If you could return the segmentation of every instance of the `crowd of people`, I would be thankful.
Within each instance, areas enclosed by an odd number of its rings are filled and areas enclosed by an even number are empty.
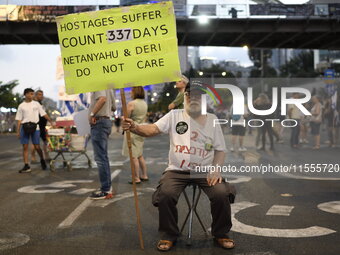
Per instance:
[[[322,143],[327,144],[328,147],[334,148],[339,144],[340,126],[340,97],[338,97],[337,104],[332,103],[331,98],[324,98],[314,95],[309,102],[303,105],[312,115],[304,115],[296,105],[289,105],[286,116],[280,114],[281,110],[280,108],[271,115],[259,116],[249,113],[245,104],[245,113],[243,116],[239,115],[234,115],[232,107],[224,109],[219,109],[216,114],[218,118],[232,120],[233,124],[230,130],[227,125],[223,125],[223,129],[225,134],[231,133],[231,141],[230,152],[237,150],[241,152],[248,150],[244,145],[244,138],[253,134],[254,130],[256,133],[254,145],[258,150],[266,150],[266,141],[269,140],[269,149],[274,151],[275,143],[281,144],[288,141],[290,146],[297,149],[304,148],[309,144],[312,149],[316,150],[320,149]],[[260,93],[253,103],[254,107],[259,110],[265,110],[270,108],[272,103],[268,96],[264,93]],[[253,119],[262,120],[264,124],[260,127],[251,127],[246,124],[248,119]],[[280,122],[285,119],[290,119],[295,121],[296,125],[291,127],[284,127]],[[298,98],[302,95],[298,93],[294,93],[291,98]],[[274,122],[265,121],[265,119],[274,119],[279,120]],[[257,125],[256,121],[251,124]],[[322,130],[324,135],[321,136]]]
[[[280,109],[272,114],[263,116],[251,114],[246,105],[243,115],[234,114],[233,107],[217,109],[216,114],[210,113],[203,115],[201,111],[201,96],[207,92],[203,84],[198,81],[192,88],[187,77],[183,76],[181,80],[175,83],[179,93],[174,101],[169,104],[168,113],[162,112],[150,113],[145,99],[145,92],[143,87],[133,87],[131,91],[131,100],[127,105],[127,113],[125,118],[113,114],[116,110],[114,92],[110,89],[91,93],[91,101],[88,118],[91,128],[91,138],[94,156],[98,169],[100,188],[92,193],[90,197],[95,200],[114,198],[108,152],[109,137],[112,131],[113,118],[118,132],[122,126],[124,137],[122,155],[130,158],[134,171],[133,178],[129,183],[139,184],[149,180],[146,163],[143,154],[143,150],[145,137],[155,136],[161,133],[169,134],[170,144],[168,165],[152,198],[152,202],[159,209],[159,224],[160,240],[157,245],[157,249],[161,251],[168,251],[174,246],[180,233],[177,224],[177,201],[181,193],[189,183],[195,183],[206,193],[210,200],[213,220],[212,227],[212,232],[218,245],[227,250],[235,246],[234,241],[227,236],[232,226],[230,206],[232,194],[232,188],[224,181],[219,172],[209,172],[202,179],[202,175],[192,176],[192,170],[198,167],[223,165],[227,149],[225,143],[225,135],[231,134],[231,144],[229,150],[243,152],[248,151],[244,144],[247,136],[252,135],[256,131],[254,146],[260,150],[266,150],[267,138],[269,138],[269,149],[274,150],[275,145],[274,138],[278,144],[288,141],[288,128],[282,126],[280,121],[269,122],[265,119],[275,119],[280,120],[289,119],[297,124],[290,128],[290,146],[297,149],[308,143],[309,133],[313,136],[313,149],[320,149],[321,139],[321,130],[327,130],[327,142],[330,147],[334,147],[338,144],[340,124],[339,118],[340,104],[339,97],[336,105],[328,98],[321,99],[314,94],[311,101],[304,105],[312,115],[304,115],[297,106],[292,104],[288,106],[287,115],[282,117]],[[24,167],[18,173],[26,173],[31,172],[28,156],[29,140],[33,143],[32,151],[39,155],[41,166],[44,171],[47,167],[45,160],[49,157],[46,147],[46,136],[45,129],[48,120],[54,128],[54,124],[44,110],[42,102],[44,93],[40,90],[35,92],[28,87],[24,92],[25,100],[19,107],[16,115],[17,125],[17,134],[23,147]],[[253,106],[258,110],[268,110],[273,104],[266,93],[260,93],[253,102]],[[215,118],[224,119],[229,119],[233,124],[230,129],[225,126],[213,126]],[[264,123],[259,127],[250,127],[246,125],[248,119]],[[292,97],[296,99],[302,96],[295,92]],[[126,132],[131,131],[129,142]],[[43,151],[40,146],[40,138],[43,142]],[[36,155],[32,153],[33,160]]]

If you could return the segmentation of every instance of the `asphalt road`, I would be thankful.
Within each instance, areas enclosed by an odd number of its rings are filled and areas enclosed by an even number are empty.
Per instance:
[[[72,172],[62,169],[62,163],[57,163],[57,172],[42,171],[39,165],[32,163],[32,174],[18,174],[18,170],[22,167],[21,148],[15,136],[0,136],[0,254],[37,255],[44,254],[159,254],[155,247],[158,240],[158,211],[151,203],[151,196],[166,165],[169,142],[167,135],[147,139],[144,151],[148,166],[150,181],[138,185],[139,199],[145,246],[145,251],[140,251],[137,232],[132,187],[128,183],[130,176],[129,164],[121,154],[122,136],[116,133],[111,136],[109,151],[114,189],[117,195],[114,200],[92,201],[87,198],[91,191],[99,187],[96,165],[88,169],[86,160],[80,158],[74,163]],[[236,241],[236,249],[226,251],[214,246],[211,236],[205,236],[196,219],[194,220],[193,243],[189,248],[184,234],[171,254],[224,254],[291,255],[340,255],[340,174],[327,178],[323,175],[294,173],[286,176],[274,175],[270,176],[237,176],[228,179],[236,186],[238,194],[235,202],[232,206],[233,214],[233,227],[230,235]],[[314,151],[308,148],[293,150],[286,144],[276,145],[276,152],[259,152],[254,149],[252,137],[247,137],[248,152],[242,153],[228,153],[227,164],[274,164],[335,163],[339,164],[340,148],[328,148],[324,144],[320,151]],[[211,220],[207,198],[203,194],[197,208],[206,227],[210,226]],[[180,224],[184,219],[188,209],[182,196],[178,204]],[[88,146],[88,154],[93,158],[92,146]]]

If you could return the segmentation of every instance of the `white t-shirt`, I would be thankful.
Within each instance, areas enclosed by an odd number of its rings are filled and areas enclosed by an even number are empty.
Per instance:
[[[212,164],[215,150],[220,151],[226,151],[226,148],[222,131],[220,125],[213,126],[213,120],[218,118],[213,114],[208,113],[205,125],[201,125],[189,116],[184,109],[177,109],[169,112],[155,123],[162,133],[166,133],[170,135],[170,140],[169,161],[168,166],[165,171],[170,170],[194,170],[196,166],[208,166]]]
[[[288,112],[291,111],[292,111],[291,114],[290,118],[293,119],[298,119],[296,120],[302,119],[300,118],[304,115],[303,114],[297,106],[293,104],[289,104],[288,107]]]
[[[32,102],[24,102],[19,105],[16,115],[15,119],[18,120],[20,120],[22,124],[25,123],[29,122],[38,123],[39,121],[39,113],[41,117],[42,116],[46,115],[46,113],[43,108],[39,103],[35,101],[30,101]],[[37,126],[37,129],[39,129],[39,126]]]

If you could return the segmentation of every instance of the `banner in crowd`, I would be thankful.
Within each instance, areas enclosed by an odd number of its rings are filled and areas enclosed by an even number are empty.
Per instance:
[[[180,80],[181,74],[178,53],[177,38],[175,16],[172,2],[163,2],[161,3],[123,7],[84,13],[66,15],[57,18],[57,27],[62,56],[66,89],[67,94],[72,94],[119,88],[130,87],[169,82]]]

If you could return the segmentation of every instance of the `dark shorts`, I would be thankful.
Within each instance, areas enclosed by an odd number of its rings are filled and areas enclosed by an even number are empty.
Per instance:
[[[44,128],[45,129],[40,129],[40,138],[45,142],[47,142],[46,133],[46,129]]]
[[[320,129],[321,123],[311,122],[310,121],[311,133],[313,135],[319,135],[320,133]]]
[[[29,144],[29,140],[31,140],[33,145],[39,145],[40,143],[40,138],[39,140],[40,135],[40,131],[38,130],[37,130],[32,134],[27,135],[24,131],[22,127],[21,126],[20,133],[20,143],[23,144]]]
[[[235,125],[233,126],[232,127],[232,135],[239,136],[245,136],[246,130],[246,128],[244,126],[240,125]]]

